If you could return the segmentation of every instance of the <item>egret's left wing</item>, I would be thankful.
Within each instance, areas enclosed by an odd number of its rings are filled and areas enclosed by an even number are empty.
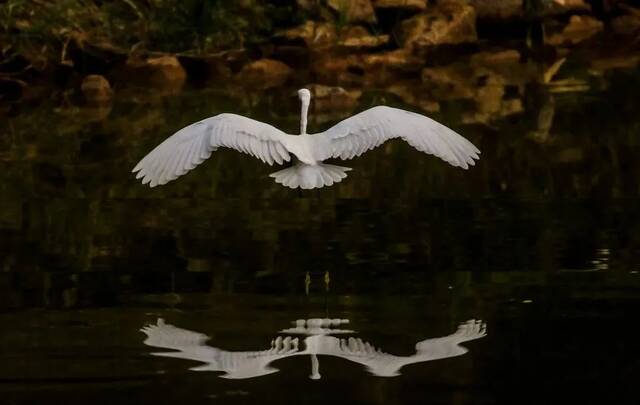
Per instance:
[[[377,106],[364,111],[342,121],[332,127],[326,131],[317,135],[316,147],[318,160],[332,158],[350,159],[378,146],[390,139],[401,138],[420,151],[437,156],[454,166],[461,167],[465,169],[475,164],[474,159],[479,159],[480,152],[471,142],[447,127],[423,115],[387,106]]]
[[[188,172],[210,157],[212,152],[221,147],[231,148],[253,156],[272,166],[274,162],[280,164],[291,159],[289,153],[285,145],[291,136],[268,124],[239,115],[227,113],[223,113],[200,121],[183,128],[165,140],[145,156],[134,168],[132,172],[138,172],[136,177],[142,179],[143,184],[148,184],[152,187],[165,184]]]

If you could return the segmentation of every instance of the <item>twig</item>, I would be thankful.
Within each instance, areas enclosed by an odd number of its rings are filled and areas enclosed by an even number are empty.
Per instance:
[[[144,19],[144,15],[136,5],[130,0],[124,0],[122,1],[126,4],[135,12],[139,19]]]

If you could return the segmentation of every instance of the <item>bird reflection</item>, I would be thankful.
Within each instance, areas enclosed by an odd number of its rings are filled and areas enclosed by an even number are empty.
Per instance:
[[[270,364],[275,361],[290,356],[311,355],[311,379],[321,379],[318,355],[339,357],[363,365],[373,375],[387,377],[400,375],[400,369],[406,365],[464,355],[469,350],[459,345],[464,342],[481,338],[486,336],[486,324],[479,320],[470,320],[460,324],[455,332],[447,336],[423,340],[416,344],[416,353],[409,356],[398,356],[390,354],[359,338],[340,338],[330,335],[353,334],[354,330],[342,329],[342,325],[350,323],[345,319],[319,319],[297,320],[294,327],[280,331],[286,337],[280,336],[272,340],[269,349],[257,351],[228,351],[207,345],[208,336],[165,323],[163,319],[158,319],[156,324],[148,325],[140,330],[148,336],[143,343],[149,346],[175,350],[171,352],[156,352],[151,355],[200,361],[206,364],[190,369],[196,371],[219,371],[224,372],[221,378],[238,379],[257,377],[277,372]],[[289,335],[306,335],[301,346],[298,338]]]

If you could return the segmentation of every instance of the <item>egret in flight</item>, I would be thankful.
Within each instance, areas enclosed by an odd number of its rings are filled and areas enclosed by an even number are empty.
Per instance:
[[[380,145],[389,139],[401,138],[418,150],[438,157],[452,165],[465,169],[475,164],[480,152],[471,142],[447,127],[423,115],[387,106],[377,106],[361,112],[338,123],[324,132],[307,135],[307,114],[311,96],[308,89],[300,89],[298,93],[301,103],[300,135],[290,135],[268,124],[235,114],[224,113],[200,121],[183,128],[165,140],[142,159],[133,170],[142,183],[152,186],[163,185],[190,171],[205,160],[220,147],[228,147],[255,157],[270,165],[288,162],[295,158],[292,166],[270,174],[276,182],[293,189],[298,188],[306,189],[321,188],[339,182],[346,177],[350,168],[324,163],[329,158],[351,159]]]

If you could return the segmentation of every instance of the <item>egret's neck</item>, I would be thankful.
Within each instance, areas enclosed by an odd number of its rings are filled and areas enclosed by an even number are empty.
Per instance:
[[[302,102],[301,111],[300,132],[301,136],[306,134],[307,122],[308,109],[309,105],[309,100],[303,99]]]

